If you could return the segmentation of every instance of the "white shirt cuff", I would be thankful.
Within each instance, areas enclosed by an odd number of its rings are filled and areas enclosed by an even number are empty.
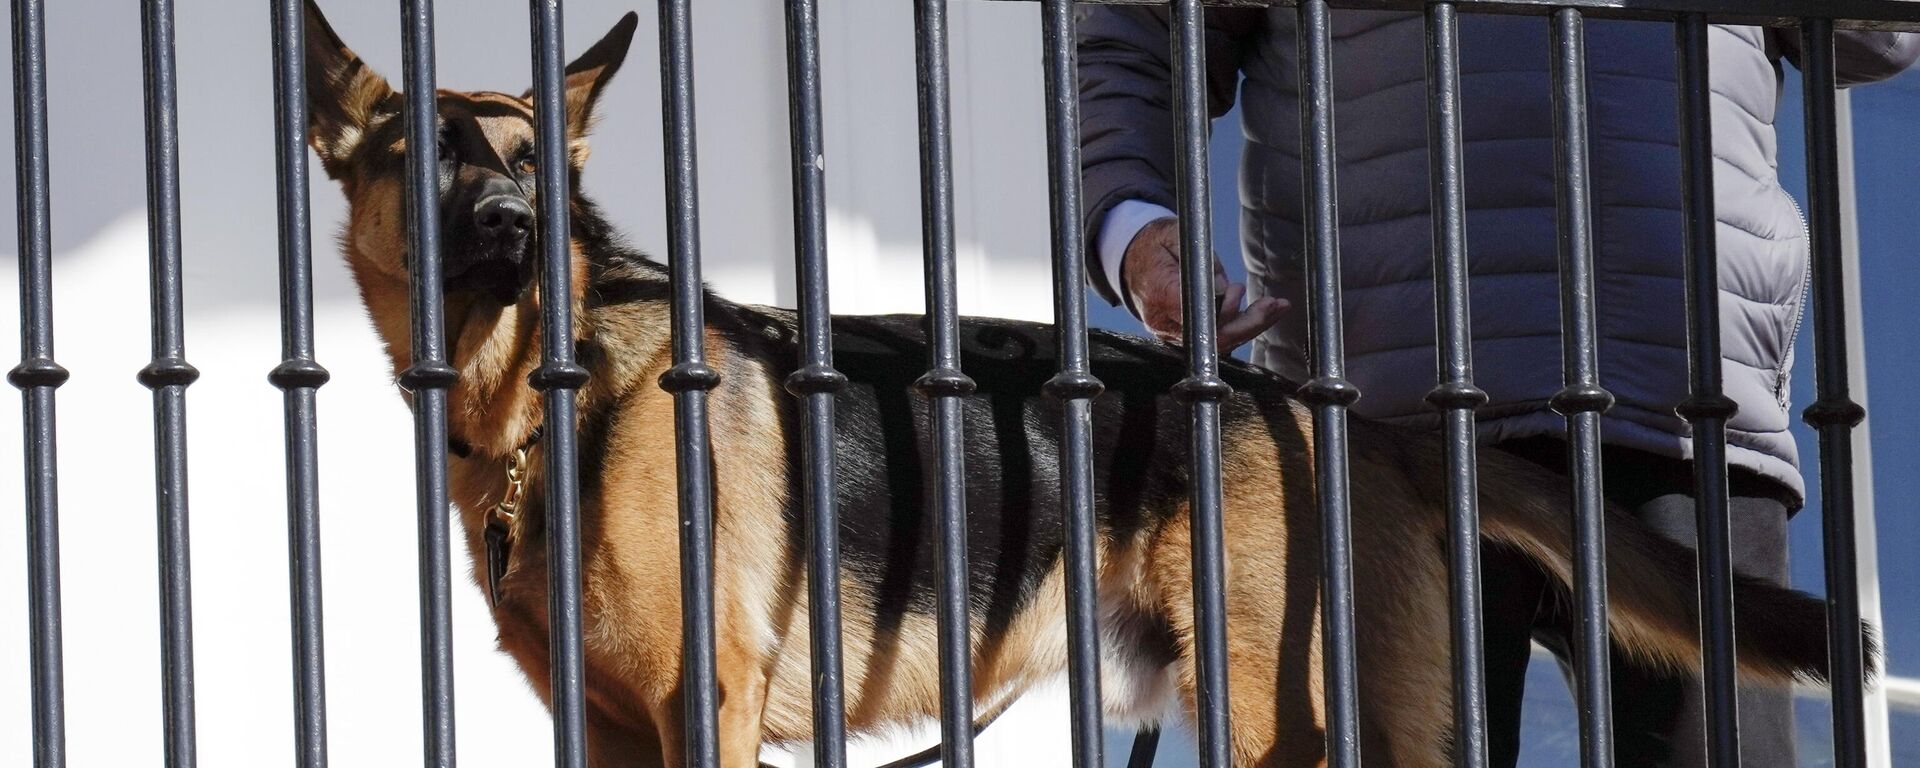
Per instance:
[[[1127,248],[1145,226],[1159,219],[1176,217],[1176,213],[1160,205],[1137,200],[1126,200],[1113,207],[1105,216],[1097,240],[1097,253],[1109,285],[1127,309],[1135,314],[1121,280],[1123,259]]]

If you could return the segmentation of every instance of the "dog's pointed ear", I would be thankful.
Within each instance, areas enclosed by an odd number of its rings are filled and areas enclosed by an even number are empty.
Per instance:
[[[590,130],[593,118],[593,109],[603,89],[620,67],[628,52],[638,24],[638,15],[630,11],[619,20],[607,34],[565,68],[566,104],[567,121],[570,139],[583,139]]]
[[[604,88],[621,66],[628,52],[638,25],[638,15],[629,11],[595,44],[565,67],[565,94],[564,98],[569,145],[576,165],[584,161],[584,141],[591,129],[594,119],[594,108]]]
[[[313,0],[305,2],[305,75],[309,104],[309,143],[321,158],[330,177],[339,178],[352,154],[380,109],[396,96],[387,81],[376,73],[342,42]]]

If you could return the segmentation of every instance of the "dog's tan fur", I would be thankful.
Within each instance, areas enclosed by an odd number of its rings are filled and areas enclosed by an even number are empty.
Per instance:
[[[638,262],[599,258],[576,238],[573,263],[575,338],[598,349],[577,410],[605,417],[598,489],[582,501],[584,615],[592,766],[680,765],[683,739],[679,531],[673,399],[654,383],[669,365],[665,298],[594,303],[584,299],[610,286],[659,283],[659,271]],[[795,318],[785,310],[722,306],[761,338],[709,329],[705,347],[722,383],[709,396],[714,475],[716,611],[722,765],[754,766],[762,743],[809,739],[811,708],[805,559],[794,538],[794,402],[779,386],[790,365]],[[1277,378],[1231,365],[1239,391],[1225,406],[1223,446],[1229,684],[1234,762],[1251,766],[1314,766],[1324,764],[1319,521],[1314,502],[1311,420]],[[1438,441],[1359,422],[1352,428],[1354,573],[1358,618],[1363,751],[1372,765],[1446,766],[1449,727],[1448,603]],[[397,94],[338,41],[310,4],[309,60],[316,102],[311,143],[351,201],[340,243],[397,374],[411,364],[403,184],[394,161],[405,143],[368,144],[397,114]],[[1108,710],[1116,720],[1151,720],[1169,694],[1194,707],[1191,523],[1182,492],[1154,499],[1135,524],[1103,524],[1098,569]],[[451,431],[472,450],[451,463],[451,487],[478,584],[487,587],[482,530],[503,489],[502,461],[546,421],[540,397],[524,383],[540,363],[540,291],[536,285],[511,304],[450,290],[446,309],[457,381],[450,393]],[[938,714],[935,622],[930,611],[888,611],[873,578],[842,575],[847,725],[865,733]],[[1659,565],[1685,553],[1616,517],[1610,535],[1615,640],[1654,663],[1689,669],[1697,660],[1686,568]],[[1064,577],[1056,551],[1013,616],[998,625],[975,613],[972,634],[975,711],[990,712],[1065,668]],[[534,475],[494,614],[501,643],[543,698],[548,694],[546,551],[542,509],[544,443],[532,447]],[[1486,536],[1526,552],[1563,580],[1570,579],[1570,531],[1553,476],[1503,456],[1490,456],[1482,477]],[[567,100],[571,174],[582,170],[594,98],[618,66],[632,32],[631,17],[569,70]],[[441,114],[470,114],[500,155],[533,139],[529,101],[499,93],[441,91]],[[1742,646],[1749,671],[1771,679],[1819,672],[1766,648]],[[1097,446],[1102,453],[1184,444],[1184,432],[1157,422],[1126,444]],[[1143,341],[1127,345],[1154,365],[1177,369],[1178,358]],[[1174,658],[1159,660],[1149,649],[1163,635]],[[1742,614],[1756,625],[1778,617]]]

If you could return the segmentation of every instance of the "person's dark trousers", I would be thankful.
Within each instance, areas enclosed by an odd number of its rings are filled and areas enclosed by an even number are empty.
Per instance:
[[[1556,587],[1536,565],[1504,547],[1483,548],[1483,583],[1490,760],[1493,766],[1515,766],[1518,761],[1521,708],[1531,641],[1537,641],[1557,657],[1570,687],[1574,684],[1571,662],[1575,613],[1571,595]],[[1703,688],[1697,678],[1648,669],[1615,651],[1611,657],[1615,765],[1625,768],[1692,768],[1706,765]],[[1604,493],[1610,501],[1628,509],[1650,528],[1691,547],[1696,537],[1694,486],[1690,463],[1609,446],[1603,450]],[[1736,571],[1781,584],[1788,582],[1787,521],[1801,502],[1781,484],[1733,467],[1729,479],[1733,564]],[[1739,688],[1741,763],[1746,768],[1785,768],[1795,765],[1791,690],[1784,687],[1753,685]],[[1569,472],[1565,442],[1554,438],[1530,438],[1502,443],[1497,446],[1561,473]]]

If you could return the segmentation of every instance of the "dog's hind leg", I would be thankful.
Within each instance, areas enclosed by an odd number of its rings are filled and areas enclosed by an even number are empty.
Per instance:
[[[1249,531],[1245,520],[1229,517],[1227,571],[1228,685],[1230,721],[1229,749],[1234,766],[1268,768],[1310,768],[1324,764],[1324,734],[1321,728],[1317,580],[1313,577],[1317,554],[1300,563],[1289,557],[1302,547],[1291,545],[1280,531]],[[1189,518],[1184,508],[1160,529],[1149,548],[1150,576],[1180,655],[1178,665],[1185,713],[1196,724],[1195,628]],[[1318,547],[1315,536],[1301,543],[1310,551]]]
[[[1352,513],[1356,521],[1364,515],[1373,522],[1356,526],[1354,570],[1360,712],[1363,762],[1416,768],[1441,768],[1452,763],[1448,755],[1452,738],[1452,684],[1448,565],[1435,536],[1412,529],[1395,529],[1387,521],[1410,518],[1420,502],[1391,496],[1370,500],[1362,487]]]
[[[1226,680],[1230,719],[1229,748],[1233,765],[1262,768],[1310,768],[1326,765],[1327,712],[1324,695],[1321,526],[1310,485],[1285,481],[1309,476],[1299,457],[1272,449],[1271,443],[1227,443],[1229,477],[1222,504],[1227,638]],[[1359,626],[1360,749],[1368,763],[1409,768],[1438,768],[1446,763],[1440,740],[1448,723],[1445,565],[1431,528],[1406,527],[1406,520],[1431,520],[1400,487],[1381,489],[1357,483],[1354,510],[1356,609]],[[1188,714],[1196,712],[1191,518],[1183,506],[1155,531],[1148,555],[1148,573],[1182,658],[1178,665]]]

